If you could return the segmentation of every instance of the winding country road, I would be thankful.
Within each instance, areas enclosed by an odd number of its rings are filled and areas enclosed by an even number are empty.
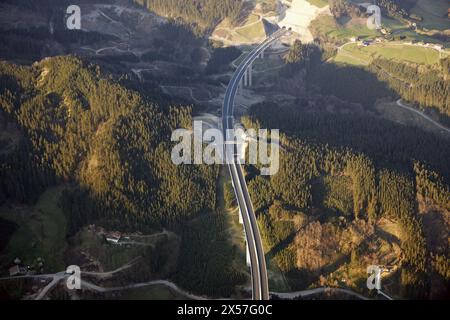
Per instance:
[[[327,287],[320,287],[322,288],[317,288],[306,290],[294,292],[282,293],[274,292],[271,294],[278,296],[279,298],[286,299],[294,299],[303,298],[308,296],[315,295],[321,293],[343,293],[357,298],[363,300],[369,300],[369,298],[348,289],[337,288]]]
[[[427,120],[433,124],[440,129],[450,133],[450,129],[442,125],[423,113],[414,108],[407,105],[403,103],[404,102],[400,99],[396,101],[397,106],[401,107],[402,108],[413,112],[419,115],[423,118]]]
[[[102,293],[115,292],[154,286],[163,286],[188,299],[197,300],[206,300],[211,298],[204,296],[194,294],[180,288],[175,283],[168,280],[161,279],[115,287],[104,287],[97,285],[85,280],[81,279],[81,288],[84,290],[89,290]],[[347,289],[335,288],[317,288],[300,291],[292,292],[271,292],[270,294],[274,295],[282,299],[293,299],[305,297],[325,292],[338,293],[344,293],[355,297],[359,299],[367,300],[368,298],[353,291]],[[0,280],[11,280],[23,278],[29,278],[52,279],[37,295],[34,299],[37,300],[43,300],[49,292],[61,281],[70,276],[63,271],[53,274],[29,275],[0,278]],[[112,271],[102,272],[94,272],[82,271],[82,274],[96,277],[96,278],[104,280],[113,276],[117,273],[128,269],[134,265],[140,258],[139,257]],[[221,300],[226,300],[226,298],[217,298]]]
[[[174,291],[180,295],[188,299],[197,300],[207,300],[208,298],[201,296],[192,294],[186,291],[181,289],[174,283],[167,280],[155,280],[141,283],[126,285],[128,286],[114,287],[102,287],[86,281],[82,280],[81,282],[82,288],[94,291],[103,293],[127,290],[141,288],[151,286],[161,285],[166,287]]]
[[[52,274],[26,275],[18,276],[1,277],[0,281],[5,280],[28,279],[52,279],[39,293],[34,300],[40,300],[44,298],[47,294],[49,292],[62,280],[67,278],[71,276],[64,271],[63,271]],[[118,269],[106,272],[94,272],[82,271],[80,275],[88,275],[100,278],[107,278],[111,277],[116,273],[120,272],[129,268],[133,266],[141,257],[138,257],[129,262]]]

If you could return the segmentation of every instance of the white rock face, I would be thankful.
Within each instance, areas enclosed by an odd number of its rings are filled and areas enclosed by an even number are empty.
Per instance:
[[[312,20],[314,20],[319,14],[324,13],[329,13],[329,6],[327,6],[320,8],[310,4],[307,0],[293,0],[290,8],[286,9],[285,16],[278,24],[281,27],[292,28],[292,31],[296,32],[299,36],[300,40],[305,43],[313,41],[313,37],[311,33],[308,28]]]

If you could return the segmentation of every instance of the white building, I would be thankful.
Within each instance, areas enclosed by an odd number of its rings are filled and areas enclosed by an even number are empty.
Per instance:
[[[119,243],[119,242],[121,238],[121,234],[118,232],[112,232],[108,234],[107,233],[106,239],[108,242],[116,244]]]

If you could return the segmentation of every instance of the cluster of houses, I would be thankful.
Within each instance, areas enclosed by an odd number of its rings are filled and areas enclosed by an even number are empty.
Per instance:
[[[350,41],[356,43],[358,42],[360,46],[362,46],[366,47],[374,43],[379,43],[384,42],[387,40],[381,37],[378,37],[374,39],[369,39],[361,40],[359,37],[355,36],[350,38]],[[432,43],[418,42],[414,42],[410,41],[408,42],[404,42],[404,44],[409,45],[414,45],[423,47],[430,48],[440,51],[441,50],[443,50],[443,46],[439,44]]]
[[[350,38],[350,41],[355,43],[358,42],[362,46],[368,46],[374,42],[381,42],[385,40],[382,38],[377,38],[374,40],[370,39],[364,40],[361,41],[359,37],[355,36]]]
[[[35,269],[38,270],[43,271],[44,262],[42,258],[40,257],[37,258],[34,267],[28,266],[24,266],[20,258],[14,258],[13,265],[9,269],[9,276],[13,277],[16,276],[20,276],[29,274],[33,274]],[[116,244],[120,244],[121,240],[126,240],[130,237],[124,237],[121,232],[115,231],[110,232],[105,232],[104,235],[105,238],[108,243]],[[95,226],[91,226],[91,228],[95,229]]]
[[[38,271],[42,273],[44,270],[43,271],[44,264],[44,260],[40,257],[38,257],[35,261],[32,266],[28,265],[24,266],[20,258],[16,257],[14,261],[12,266],[9,269],[9,274],[11,277],[16,276],[35,274]]]

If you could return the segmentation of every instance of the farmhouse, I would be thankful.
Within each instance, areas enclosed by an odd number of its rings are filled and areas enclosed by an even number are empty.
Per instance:
[[[16,276],[26,274],[26,269],[17,265],[15,265],[9,269],[9,275],[12,276]]]
[[[108,242],[116,244],[119,243],[119,242],[121,238],[121,233],[119,232],[111,232],[106,235],[106,239]]]

